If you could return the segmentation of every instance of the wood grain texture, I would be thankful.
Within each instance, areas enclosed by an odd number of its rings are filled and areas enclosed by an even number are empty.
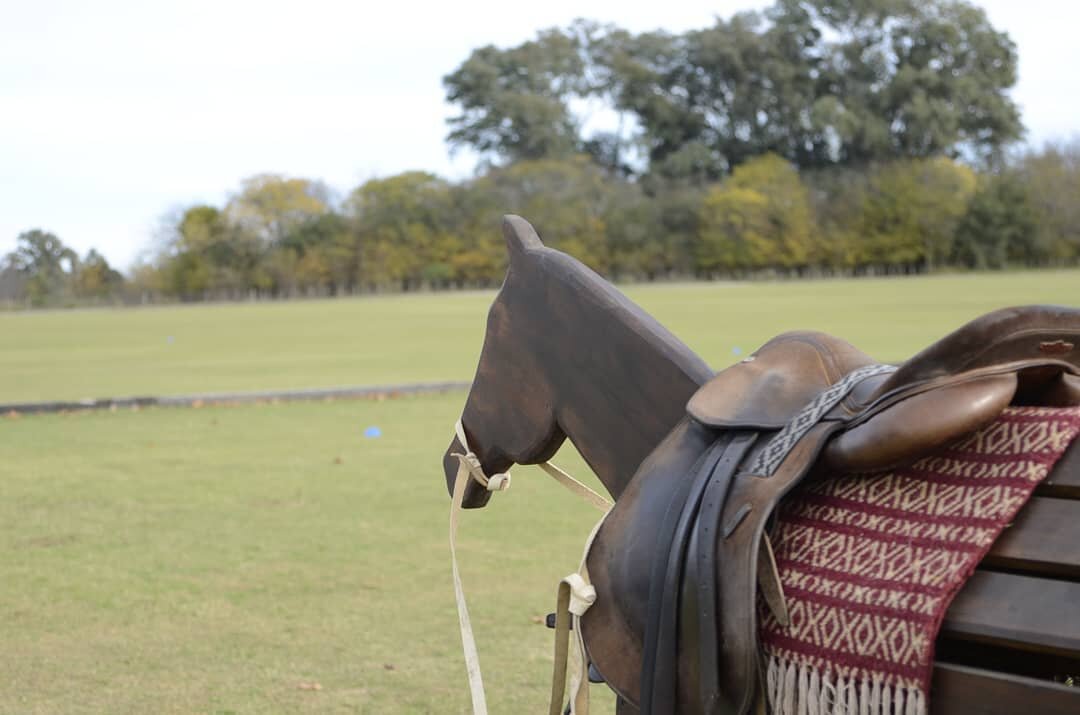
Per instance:
[[[1080,500],[1080,439],[1076,439],[1054,467],[1051,473],[1036,491],[1036,495],[1048,496]]]
[[[1021,712],[1036,715],[1076,715],[1080,710],[1080,689],[1043,680],[982,669],[945,663],[936,663],[934,671],[929,704],[932,715],[1016,715]],[[615,715],[638,715],[639,710],[628,702],[620,699],[617,703]]]
[[[1003,532],[982,562],[983,566],[995,569],[1003,569],[1054,578],[1080,579],[1080,500],[1040,497],[1034,497],[1019,513],[1014,523]]]
[[[531,226],[518,216],[507,216],[503,226],[510,259],[508,274],[489,312],[483,349],[462,418],[471,446],[488,474],[505,470],[513,464],[533,464],[550,459],[568,436],[613,497],[618,498],[640,463],[683,417],[688,398],[714,374],[708,365],[675,336],[596,273],[568,255],[545,247]],[[444,455],[444,471],[451,493],[458,462],[451,454],[463,451],[455,438]],[[486,505],[490,494],[472,482],[465,493],[466,508]]]
[[[970,578],[947,611],[941,631],[941,638],[975,641],[1027,651],[1050,653],[1080,660],[1080,583],[979,570]]]
[[[1020,714],[1043,715],[1076,715],[1080,710],[1080,689],[1046,681],[949,664],[938,664],[934,671],[929,704],[931,713],[938,715],[1016,715]]]

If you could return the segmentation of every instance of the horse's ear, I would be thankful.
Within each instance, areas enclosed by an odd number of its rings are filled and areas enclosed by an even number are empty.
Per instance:
[[[504,237],[506,241],[512,262],[522,258],[527,251],[542,248],[543,244],[537,233],[531,224],[520,216],[514,215],[504,215],[502,224]]]

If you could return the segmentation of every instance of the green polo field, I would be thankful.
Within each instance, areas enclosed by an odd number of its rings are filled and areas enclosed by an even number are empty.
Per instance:
[[[471,378],[480,347],[491,293],[472,292],[378,297],[344,300],[16,313],[0,313],[0,402],[339,386]],[[625,292],[717,368],[732,362],[734,350],[750,351],[778,332],[791,329],[817,329],[843,336],[881,360],[898,360],[976,315],[996,307],[1027,303],[1080,304],[1080,270],[872,280],[867,279],[770,283],[710,283],[631,286]]]
[[[457,631],[446,543],[447,497],[439,463],[465,394],[398,399],[0,417],[0,713],[467,713],[468,695]],[[490,292],[304,302],[0,314],[0,402],[469,379],[479,350]],[[781,330],[812,327],[843,336],[882,360],[899,360],[961,323],[995,307],[1021,303],[1080,304],[1080,271],[795,283],[689,284],[632,287],[626,292],[719,369]],[[594,516],[533,468],[518,468],[513,489],[463,518],[460,553],[493,714],[543,712],[549,686],[551,633],[536,621],[553,608],[556,580],[574,568]],[[565,449],[561,461],[578,473],[585,468]],[[613,701],[597,687],[603,713]],[[381,437],[364,436],[375,425]]]

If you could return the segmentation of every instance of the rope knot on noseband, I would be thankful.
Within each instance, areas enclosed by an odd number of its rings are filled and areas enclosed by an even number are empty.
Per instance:
[[[575,572],[562,579],[569,587],[569,596],[568,611],[575,616],[581,617],[595,601],[597,596],[595,588],[584,579],[580,573]]]
[[[508,489],[511,483],[511,476],[509,472],[495,474],[490,476],[486,475],[476,454],[470,450],[459,420],[458,425],[458,439],[466,450],[464,454],[456,453],[450,454],[459,460],[460,465],[468,476],[483,486],[489,491],[502,491]],[[463,471],[459,469],[459,477]]]

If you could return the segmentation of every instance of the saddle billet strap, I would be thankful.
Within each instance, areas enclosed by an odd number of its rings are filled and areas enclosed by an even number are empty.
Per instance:
[[[679,544],[675,537],[682,516],[688,508],[691,500],[696,503],[699,499],[691,497],[696,490],[698,498],[709,474],[722,456],[727,441],[721,439],[704,451],[692,468],[693,479],[679,480],[675,483],[663,518],[656,532],[656,544],[651,563],[641,677],[641,689],[639,707],[641,715],[664,712],[671,709],[674,696],[676,661],[674,633],[676,627],[678,602],[670,592],[678,590],[678,579],[684,544]]]
[[[824,390],[801,410],[770,440],[754,462],[750,470],[753,474],[766,477],[771,476],[779,465],[799,440],[831,410],[843,400],[859,383],[868,378],[897,371],[897,367],[892,365],[879,364],[867,366],[853,370]]]
[[[681,586],[688,554],[688,544],[696,535],[699,511],[703,500],[707,498],[710,512],[722,504],[732,477],[754,440],[754,433],[736,433],[721,436],[705,453],[693,471],[694,478],[682,481],[685,486],[673,494],[658,534],[658,548],[654,550],[642,668],[641,714],[670,712],[676,699],[679,621]],[[708,539],[715,544],[715,534]]]
[[[690,557],[696,559],[697,604],[693,612],[697,617],[697,628],[691,631],[697,633],[698,681],[703,712],[710,713],[717,707],[719,690],[720,644],[719,614],[717,608],[716,579],[719,572],[717,568],[717,532],[720,528],[720,515],[739,466],[758,436],[758,432],[740,432],[735,434],[713,472],[705,489],[695,522],[695,548]]]

